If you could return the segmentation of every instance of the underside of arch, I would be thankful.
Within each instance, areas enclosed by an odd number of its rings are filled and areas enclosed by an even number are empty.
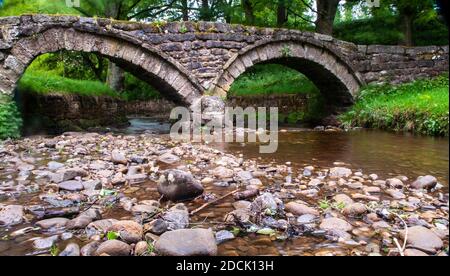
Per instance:
[[[5,74],[7,85],[2,86],[3,94],[12,94],[16,86],[18,81],[29,64],[39,55],[63,50],[93,53],[97,53],[109,59],[141,79],[147,82],[160,91],[163,96],[179,104],[187,106],[191,105],[193,101],[202,96],[202,91],[201,86],[191,79],[187,73],[171,62],[156,54],[147,48],[139,46],[114,38],[86,33],[71,29],[55,28],[36,35],[19,40],[13,47],[8,57],[9,61],[5,63]]]
[[[214,81],[212,89],[216,95],[226,96],[234,81],[242,74],[254,65],[264,63],[275,63],[284,65],[296,70],[308,77],[318,88],[325,97],[330,113],[337,111],[352,104],[363,82],[353,71],[348,65],[331,52],[313,45],[289,41],[264,44],[247,50],[235,56],[235,58],[229,61],[225,67],[223,73]]]

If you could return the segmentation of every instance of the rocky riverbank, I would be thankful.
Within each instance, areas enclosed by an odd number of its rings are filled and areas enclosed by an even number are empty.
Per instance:
[[[312,164],[293,164],[287,160],[285,164],[263,163],[258,159],[250,159],[226,153],[205,145],[176,143],[163,136],[145,135],[121,136],[109,134],[103,135],[92,133],[66,133],[61,136],[50,138],[38,137],[6,142],[0,146],[0,255],[59,255],[63,256],[114,255],[291,255],[448,255],[448,190],[433,175],[408,179],[405,175],[387,179],[353,168],[351,164],[335,163],[332,168],[316,167]]]

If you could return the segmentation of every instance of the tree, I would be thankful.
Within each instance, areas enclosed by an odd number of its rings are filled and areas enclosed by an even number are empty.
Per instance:
[[[278,0],[277,7],[277,27],[283,27],[288,20],[288,15],[286,3],[286,0]]]
[[[397,8],[401,19],[403,24],[404,42],[406,46],[414,46],[413,38],[413,34],[414,22],[417,20],[421,20],[425,21],[434,18],[432,17],[437,15],[434,9],[434,0],[395,0],[394,4]]]
[[[245,15],[245,20],[246,24],[250,25],[254,25],[255,21],[254,9],[253,4],[251,0],[242,0],[242,7],[244,11]]]
[[[334,22],[340,0],[316,0],[317,10],[316,31],[317,32],[322,34],[331,35],[333,34],[333,30]]]

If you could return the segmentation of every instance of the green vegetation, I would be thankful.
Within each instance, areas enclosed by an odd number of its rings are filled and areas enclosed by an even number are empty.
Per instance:
[[[110,240],[115,240],[119,238],[120,236],[117,232],[109,231],[107,234],[107,239]]]
[[[404,131],[410,131],[421,134],[433,135],[448,136],[449,132],[449,77],[448,74],[436,78],[432,80],[421,80],[406,84],[395,86],[388,85],[376,86],[369,86],[362,90],[356,103],[351,110],[341,116],[341,119],[346,126],[359,126],[371,128],[375,128]]]
[[[229,93],[234,96],[268,95],[277,94],[295,94],[299,93],[312,94],[318,93],[317,89],[312,82],[308,80],[308,78],[297,71],[288,67],[276,64],[269,64],[265,65],[256,65],[243,74],[235,81],[230,90]]]
[[[26,14],[34,13],[53,14],[64,14],[79,15],[79,12],[72,8],[67,7],[65,0],[19,0],[7,0],[3,2],[3,7],[0,8],[0,16],[8,16]]]
[[[11,138],[19,138],[21,133],[20,132],[22,125],[22,120],[19,112],[15,102],[8,99],[7,97],[0,95],[0,140]]]
[[[236,79],[229,92],[231,96],[255,96],[285,94],[283,95],[302,94],[306,94],[308,98],[307,110],[303,112],[299,111],[286,114],[279,113],[279,122],[290,124],[296,124],[300,122],[316,122],[322,117],[323,113],[324,100],[322,95],[315,85],[305,76],[297,71],[282,65],[274,64],[263,64],[256,65]]]
[[[397,45],[404,40],[404,33],[396,27],[400,24],[397,17],[392,16],[388,16],[383,19],[377,18],[370,18],[343,22],[336,25],[334,31],[334,36],[342,40],[349,41],[357,44],[368,45],[372,44],[393,45]],[[437,18],[414,25],[413,38],[414,45],[420,46],[437,45],[448,45],[449,43],[447,26],[441,21]]]

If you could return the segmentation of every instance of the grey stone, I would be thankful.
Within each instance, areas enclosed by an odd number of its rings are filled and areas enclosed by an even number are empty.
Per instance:
[[[202,229],[199,228],[195,229],[183,229],[166,232],[155,242],[155,250],[159,255],[170,256],[213,256],[217,255],[217,247],[215,238],[213,232],[209,229]]]
[[[192,174],[179,170],[166,170],[161,176],[158,182],[158,192],[165,197],[173,201],[184,200],[193,198],[202,194],[203,192],[203,187],[199,181],[193,178]]]

